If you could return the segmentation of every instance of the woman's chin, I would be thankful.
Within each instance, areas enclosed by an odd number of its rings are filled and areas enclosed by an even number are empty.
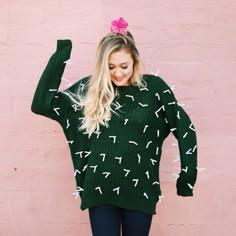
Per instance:
[[[129,85],[128,82],[129,81],[121,80],[114,79],[112,80],[115,85],[118,86],[128,86]]]

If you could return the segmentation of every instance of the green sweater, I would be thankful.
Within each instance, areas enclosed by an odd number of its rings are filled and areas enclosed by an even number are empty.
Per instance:
[[[159,176],[159,168],[163,142],[171,131],[178,141],[180,156],[181,170],[176,182],[177,195],[184,196],[193,196],[193,187],[196,181],[197,173],[197,143],[195,129],[189,117],[177,101],[170,87],[160,77],[151,75],[143,75],[143,79],[147,84],[146,88],[141,89],[134,85],[117,87],[113,84],[118,93],[114,100],[112,107],[118,114],[112,113],[108,128],[101,126],[99,132],[94,133],[89,137],[85,131],[78,131],[78,127],[84,119],[83,110],[74,103],[64,92],[67,91],[85,93],[88,80],[90,76],[84,78],[75,83],[64,91],[58,91],[67,61],[70,57],[72,46],[71,40],[66,40],[58,40],[56,52],[51,57],[41,77],[35,92],[31,108],[32,112],[42,115],[59,122],[64,132],[69,146],[73,164],[77,190],[77,194],[81,199],[81,210],[103,204],[111,204],[119,207],[137,210],[151,214],[156,214],[156,204],[161,196],[161,192]]]

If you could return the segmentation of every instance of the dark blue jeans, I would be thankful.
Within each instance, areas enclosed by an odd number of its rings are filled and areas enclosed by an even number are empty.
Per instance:
[[[150,229],[152,218],[153,215],[145,213],[138,211],[121,208],[110,205],[100,205],[100,206],[89,208],[89,215],[93,236],[120,236],[120,232],[122,227],[122,236],[148,236]]]

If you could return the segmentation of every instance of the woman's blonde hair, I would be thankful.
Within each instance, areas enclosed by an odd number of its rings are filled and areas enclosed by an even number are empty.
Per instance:
[[[111,112],[117,113],[110,107],[113,101],[115,96],[114,86],[112,85],[112,81],[110,76],[109,65],[109,57],[111,53],[116,52],[121,50],[125,50],[130,53],[134,62],[133,67],[133,71],[132,75],[130,79],[130,84],[135,85],[139,87],[144,87],[145,84],[142,81],[142,75],[141,71],[143,69],[138,50],[136,48],[133,36],[129,31],[127,35],[115,34],[110,33],[103,37],[97,47],[96,60],[94,71],[89,80],[87,85],[88,87],[87,92],[84,96],[78,91],[76,95],[80,107],[83,108],[84,119],[81,126],[80,125],[79,130],[85,130],[90,136],[94,131],[98,131],[101,125],[108,127],[108,122],[111,117]]]

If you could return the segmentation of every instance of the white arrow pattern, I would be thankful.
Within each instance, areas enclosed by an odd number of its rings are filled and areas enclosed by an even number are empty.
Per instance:
[[[130,169],[126,168],[126,160],[132,157],[124,157],[124,162],[122,163],[122,156],[113,156],[123,170],[124,172],[123,176],[128,179],[132,180],[134,184],[133,187],[137,187],[140,180],[137,178],[131,178],[136,177],[134,172]],[[171,89],[167,89],[161,92],[154,93],[155,98],[161,106],[155,111],[154,111],[153,115],[155,114],[156,118],[160,118],[160,111],[164,113],[161,115],[165,115],[166,110],[164,105],[160,103],[164,100],[164,94],[172,95],[171,90],[174,90],[175,86],[174,84]],[[93,173],[95,177],[98,173],[104,175],[104,180],[109,181],[113,176],[110,171],[102,172],[101,168],[92,161],[93,165],[89,165],[88,167],[94,171],[90,171],[87,173]],[[134,103],[131,104],[138,105],[142,107],[149,107],[149,103],[145,103],[145,100],[135,101],[136,96],[129,94],[125,94],[125,97]],[[153,149],[152,146],[153,140],[148,140],[144,139],[144,143],[138,143],[133,140],[127,140],[129,144],[136,146],[143,146],[146,144],[145,149]],[[87,158],[91,158],[91,160],[95,160],[95,155],[92,151],[88,150],[89,151],[80,151],[73,153],[79,156],[83,162],[83,157]],[[151,168],[145,172],[147,179],[145,181],[149,180],[149,184],[156,185],[156,186],[161,184],[157,181],[153,181],[153,174]],[[119,143],[124,141],[121,136],[120,138],[116,132],[111,135],[107,137],[111,139],[113,144],[119,145]],[[195,129],[192,123],[189,126],[185,127],[186,129],[181,138],[186,139],[191,135],[191,130],[195,132]],[[153,128],[152,124],[144,124],[142,131],[145,137],[151,132]],[[171,109],[177,105],[180,107],[184,106],[184,104],[180,104],[175,101],[171,101],[173,102],[168,102],[166,108]],[[101,195],[106,192],[101,183],[101,186],[93,186],[95,191]],[[102,157],[101,161],[104,162],[111,160],[110,155],[107,156],[106,153],[95,154]],[[185,153],[185,155],[191,155],[197,150],[197,144],[193,148],[189,148]],[[134,121],[129,117],[125,118],[125,116],[122,122],[124,126],[128,125]],[[77,198],[81,192],[86,191],[78,185],[77,192],[72,194]],[[117,101],[115,101],[115,110],[118,110],[126,106],[126,102],[123,106]],[[103,134],[100,130],[94,131],[96,139],[100,139]],[[74,172],[74,176],[80,178],[82,172],[75,168]],[[75,103],[72,106],[75,112],[76,112],[82,109],[79,105]],[[59,117],[61,112],[61,107],[52,108]],[[122,187],[111,188],[118,196]],[[162,128],[155,130],[157,138],[161,138],[160,132],[162,132]],[[149,158],[151,162],[152,166],[155,166],[159,160],[151,158]],[[171,127],[171,118],[169,121],[166,116],[163,119],[167,125]],[[66,117],[66,129],[69,129],[71,126],[70,120]],[[187,174],[191,171],[191,168],[189,171],[187,166],[181,170]],[[149,193],[143,191],[143,195],[148,201],[149,197]],[[84,125],[85,120],[84,116],[77,119]],[[85,164],[81,168],[83,172],[85,172],[89,164]],[[83,91],[86,85],[81,83],[79,89],[81,91]],[[180,113],[181,109],[179,108],[176,115],[179,121],[180,119]],[[137,154],[138,159],[137,164],[141,164],[141,155]],[[171,132],[177,131],[178,134],[178,127],[174,128],[170,128]],[[148,158],[144,154],[144,158],[141,165],[146,162]],[[162,148],[158,146],[156,148],[156,155],[159,156],[159,148]],[[58,92],[58,89],[49,89],[49,92]],[[139,90],[149,92],[149,89],[146,87]],[[71,140],[66,142],[69,144],[73,144],[75,140]],[[175,179],[179,178],[179,175],[175,173],[171,173],[177,178]],[[177,157],[173,162],[180,161],[180,157]],[[188,182],[189,189],[193,189],[193,186]],[[88,132],[84,131],[83,134],[87,134],[89,136],[88,139],[91,137]],[[206,168],[200,168],[196,167],[199,172]],[[159,195],[159,200],[161,203],[161,199],[165,196]],[[65,61],[66,64],[71,64],[69,60]],[[68,80],[62,77],[62,79],[70,83]],[[149,111],[150,108],[144,110]],[[110,119],[106,119],[107,123]],[[140,111],[144,109],[139,108]],[[188,127],[190,130],[186,131]],[[133,149],[132,145],[129,147]],[[55,98],[59,98],[57,95]],[[177,146],[179,144],[173,144]],[[122,96],[122,93],[119,94]],[[159,73],[159,69],[157,73]]]

